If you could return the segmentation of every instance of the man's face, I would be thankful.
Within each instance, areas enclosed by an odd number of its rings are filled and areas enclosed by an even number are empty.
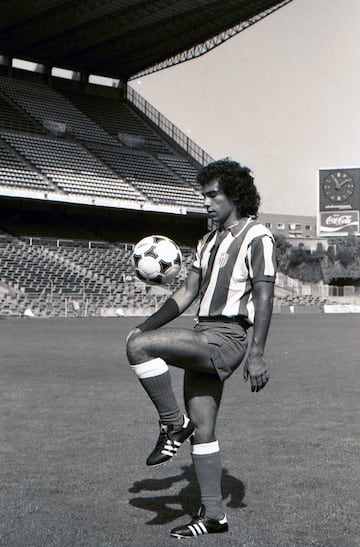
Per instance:
[[[217,178],[203,186],[204,203],[207,209],[209,217],[222,226],[226,227],[236,220],[236,209],[234,203],[224,194],[220,188],[220,183]]]

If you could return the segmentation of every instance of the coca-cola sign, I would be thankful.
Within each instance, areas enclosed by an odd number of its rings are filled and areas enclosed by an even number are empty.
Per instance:
[[[320,218],[320,233],[327,234],[355,232],[359,232],[359,211],[347,211],[346,213],[342,212],[338,212],[326,213],[322,212]]]
[[[352,221],[352,216],[348,214],[332,214],[327,217],[325,221],[326,225],[330,225],[341,226],[349,225]]]

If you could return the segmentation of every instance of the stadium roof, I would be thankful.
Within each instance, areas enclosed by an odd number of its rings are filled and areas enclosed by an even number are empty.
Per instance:
[[[13,58],[18,58],[43,64],[47,66],[64,68],[79,72],[116,78],[126,81],[138,75],[157,70],[202,54],[291,1],[287,0],[105,0],[16,0],[2,0],[0,8],[0,54]]]

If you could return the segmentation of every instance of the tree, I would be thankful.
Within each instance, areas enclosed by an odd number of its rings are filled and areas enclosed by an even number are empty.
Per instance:
[[[322,279],[321,264],[323,256],[323,252],[318,249],[314,252],[306,250],[303,244],[300,244],[297,249],[293,249],[289,257],[288,272],[289,276],[304,282],[318,282]]]
[[[326,283],[337,285],[352,284],[357,285],[360,281],[360,238],[350,235],[349,237],[338,239],[332,249],[329,247],[322,265],[323,278]]]
[[[276,245],[275,248],[276,258],[279,271],[283,273],[287,273],[287,268],[289,255],[292,249],[292,246],[283,235],[279,234],[274,236]]]
[[[350,235],[345,239],[340,240],[337,244],[337,249],[336,258],[340,262],[342,266],[347,267],[356,262],[356,259],[360,258],[359,250],[359,245],[355,236]]]
[[[336,259],[335,248],[333,245],[329,245],[327,250],[326,252],[326,256],[330,264],[334,264],[334,263]]]

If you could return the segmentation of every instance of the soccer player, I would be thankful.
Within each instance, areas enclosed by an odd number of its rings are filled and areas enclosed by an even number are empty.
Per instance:
[[[160,434],[154,449],[147,459],[147,465],[156,466],[171,459],[185,440],[191,438],[191,452],[196,475],[200,487],[201,501],[198,513],[191,522],[170,531],[173,538],[194,537],[202,534],[227,532],[228,524],[222,502],[221,482],[222,470],[219,444],[215,432],[216,419],[222,396],[224,382],[240,365],[248,351],[243,370],[245,381],[249,378],[252,392],[258,392],[268,383],[269,376],[263,356],[272,313],[274,285],[276,268],[273,237],[269,230],[256,220],[260,199],[250,169],[227,159],[213,162],[200,170],[197,179],[202,187],[204,200],[208,215],[218,225],[217,229],[206,234],[199,242],[192,267],[184,283],[157,311],[129,333],[127,340],[127,353],[130,365],[158,411],[160,423]],[[197,297],[200,301],[194,329],[161,328],[186,310]],[[183,415],[174,394],[168,364],[184,369],[184,396],[187,415]],[[249,349],[247,331],[250,326],[254,329]]]

